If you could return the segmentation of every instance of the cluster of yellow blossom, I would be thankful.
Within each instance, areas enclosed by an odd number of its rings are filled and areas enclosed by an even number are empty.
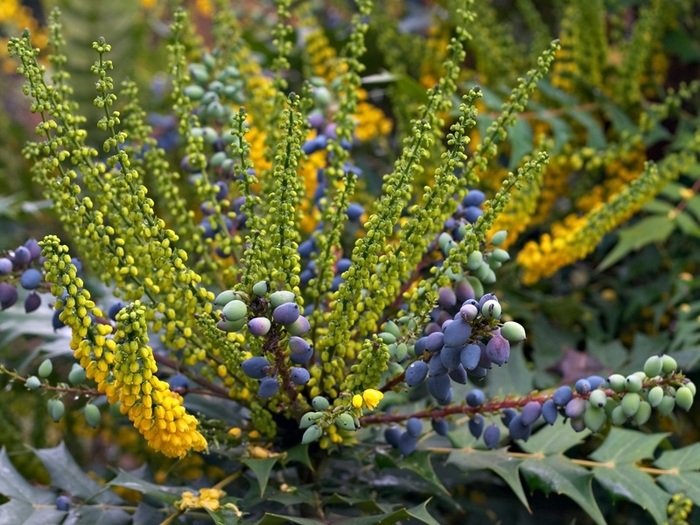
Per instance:
[[[181,510],[196,509],[202,508],[214,512],[221,508],[221,500],[226,494],[223,490],[214,488],[203,488],[198,491],[198,496],[189,491],[182,492],[182,498],[176,502],[176,506]],[[224,506],[233,509],[239,518],[243,515],[235,505],[229,503]]]

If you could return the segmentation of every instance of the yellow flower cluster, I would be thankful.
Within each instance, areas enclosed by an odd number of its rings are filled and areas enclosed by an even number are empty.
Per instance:
[[[658,191],[658,169],[653,165],[648,164],[642,174],[632,183],[606,203],[600,203],[587,214],[582,216],[568,215],[563,222],[552,225],[551,234],[542,234],[539,243],[530,240],[518,254],[517,261],[526,270],[523,276],[523,284],[533,284],[542,278],[550,276],[563,267],[583,259],[594,250],[603,235],[610,231],[627,219]]]
[[[361,408],[364,402],[368,409],[374,410],[384,396],[382,392],[375,389],[370,389],[365,390],[361,395],[355,394],[352,399],[352,404],[354,408]]]
[[[180,510],[204,508],[205,509],[214,512],[218,510],[221,506],[220,499],[227,494],[222,490],[214,488],[204,488],[199,490],[199,496],[189,491],[182,492],[182,499],[175,503]],[[242,515],[239,510],[235,507],[236,513],[239,517]]]

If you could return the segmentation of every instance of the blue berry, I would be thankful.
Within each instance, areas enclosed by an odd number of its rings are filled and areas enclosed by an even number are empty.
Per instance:
[[[384,433],[384,437],[386,442],[391,445],[395,448],[398,448],[399,444],[399,440],[402,433],[401,428],[394,426],[392,426],[385,429]]]
[[[127,305],[123,302],[119,301],[118,302],[111,305],[108,310],[108,317],[112,320],[116,320],[116,318],[117,314]]]
[[[521,415],[516,415],[510,422],[508,426],[510,436],[514,440],[523,439],[521,440],[527,441],[529,438],[531,433],[532,427],[523,423]]]
[[[270,367],[269,361],[263,357],[258,356],[256,357],[252,357],[242,362],[241,367],[242,371],[248,376],[254,379],[262,379],[266,377],[268,368]]]
[[[471,189],[463,199],[462,204],[464,207],[475,206],[480,206],[484,203],[486,198],[485,194],[481,191],[476,189]]]
[[[542,407],[539,403],[535,401],[531,401],[526,404],[523,408],[521,412],[521,420],[524,425],[531,425],[535,423],[540,416]]]
[[[492,424],[487,427],[483,433],[483,439],[485,444],[489,449],[493,449],[498,445],[500,438],[500,429],[496,424]]]
[[[470,371],[475,369],[479,364],[481,357],[481,348],[477,345],[473,344],[469,344],[461,350],[460,357],[460,361],[462,365],[466,370]]]
[[[439,352],[439,356],[443,366],[449,371],[456,369],[459,366],[461,366],[460,355],[461,357],[461,348],[446,346]],[[436,356],[434,359],[438,357]]]
[[[581,395],[585,395],[589,393],[591,390],[591,384],[585,379],[580,379],[576,382],[575,386],[576,392]]]
[[[549,399],[542,406],[542,416],[545,421],[551,425],[555,423],[558,416],[558,410],[556,405],[553,400]]]
[[[485,400],[485,396],[483,391],[479,389],[473,389],[467,394],[466,399],[467,405],[471,407],[478,407],[482,405]]]
[[[352,263],[351,259],[346,258],[342,258],[337,262],[336,266],[336,270],[338,274],[341,274],[347,271],[350,267]]]
[[[33,290],[38,287],[42,280],[42,276],[41,272],[33,268],[29,268],[23,272],[20,278],[20,283],[23,288],[27,290]]]
[[[431,377],[436,378],[447,374],[448,370],[442,362],[441,357],[441,352],[436,352],[433,356],[429,363],[429,373]]]
[[[295,303],[286,303],[277,307],[273,312],[273,320],[277,323],[281,324],[285,326],[290,325],[298,319],[300,315],[300,311],[299,306]]]
[[[355,203],[351,203],[347,209],[346,213],[349,219],[354,222],[358,221],[364,213],[364,208],[359,204]]]
[[[468,223],[475,223],[478,219],[478,218],[482,216],[483,212],[480,208],[474,206],[470,206],[465,209],[464,216]]]
[[[31,260],[38,260],[41,255],[41,248],[38,243],[36,239],[31,238],[26,241],[24,245],[30,252]]]
[[[423,427],[421,421],[417,417],[412,417],[407,421],[406,426],[406,431],[410,436],[414,437],[418,437],[422,432]]]
[[[458,318],[445,327],[443,325],[444,331],[444,346],[449,347],[457,348],[461,349],[467,342],[471,335],[472,330],[471,325],[460,317]],[[457,359],[459,359],[459,355],[457,352]]]
[[[267,398],[271,397],[275,395],[279,389],[279,383],[276,377],[269,377],[262,380],[260,384],[258,392],[258,396],[262,398]]]
[[[12,272],[13,266],[12,262],[10,259],[6,258],[0,258],[0,275],[6,275]]]
[[[300,354],[291,353],[289,357],[292,363],[300,365],[307,363],[312,356],[314,351],[313,346],[309,345],[308,349],[304,352]]]
[[[35,292],[30,293],[25,299],[24,305],[26,313],[30,313],[38,309],[41,304],[41,297]]]
[[[504,425],[504,426],[508,427],[511,421],[514,417],[518,415],[517,411],[513,409],[509,408],[507,408],[502,411],[503,415],[502,414],[501,420]]]
[[[0,309],[4,310],[13,306],[17,302],[18,298],[18,293],[17,289],[13,286],[5,282],[0,282]]]
[[[477,414],[469,419],[468,425],[470,432],[476,439],[479,439],[484,429],[485,424],[483,416],[481,414]]]
[[[451,386],[450,378],[447,375],[437,376],[438,377],[433,376],[429,377],[427,382],[429,393],[441,404],[447,404],[446,401],[450,398]]]
[[[304,368],[295,367],[291,369],[290,373],[290,377],[293,383],[297,385],[303,386],[303,385],[307,384],[310,379],[309,371]]]
[[[54,331],[54,332],[59,329],[65,327],[65,324],[61,321],[60,316],[64,309],[63,308],[59,310],[54,310],[54,312],[52,318],[52,327]],[[1,288],[2,284],[0,284]]]
[[[62,495],[57,497],[55,502],[56,508],[59,511],[67,512],[69,510],[69,506],[71,502],[70,498],[64,495]]]
[[[462,384],[466,384],[468,379],[467,372],[461,364],[459,364],[458,367],[448,372],[448,376],[457,383]]]
[[[13,261],[13,265],[18,266],[23,266],[29,263],[32,258],[30,250],[23,246],[19,246],[14,252]]]
[[[407,368],[405,372],[405,380],[408,386],[416,386],[424,381],[427,375],[428,371],[428,365],[424,361],[420,360],[412,363]]]
[[[297,249],[298,254],[303,258],[309,258],[315,250],[315,243],[313,237],[300,243]]]
[[[500,366],[508,362],[510,355],[510,344],[506,339],[499,335],[496,335],[489,340],[486,346],[486,355],[493,364]]]
[[[552,399],[554,403],[558,406],[565,406],[573,397],[573,393],[572,388],[566,385],[558,388],[553,394]]]
[[[403,456],[407,456],[411,454],[416,449],[417,443],[417,438],[412,436],[407,432],[403,432],[400,436],[398,446],[399,451]]]
[[[447,435],[449,429],[449,425],[447,421],[443,418],[432,418],[431,421],[431,425],[434,431],[439,435],[443,436]]]
[[[176,391],[183,390],[187,390],[189,387],[189,379],[185,375],[181,374],[177,374],[173,376],[168,380],[171,390]]]
[[[591,390],[595,390],[601,387],[606,385],[606,379],[602,377],[594,375],[589,377],[586,380],[589,382]]]

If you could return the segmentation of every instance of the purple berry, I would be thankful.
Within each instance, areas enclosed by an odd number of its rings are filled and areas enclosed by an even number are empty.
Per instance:
[[[434,419],[434,417],[431,421],[431,425],[434,431],[439,435],[444,436],[448,434],[449,428],[449,424],[445,419],[441,418]]]
[[[38,309],[41,304],[41,297],[35,292],[33,292],[27,296],[24,303],[25,311],[26,313],[30,313]]]
[[[429,352],[438,352],[444,345],[444,334],[441,332],[434,332],[427,336],[427,339],[425,345],[425,349]]]
[[[446,346],[439,353],[443,366],[449,371],[456,369],[459,366],[461,366],[460,358],[461,354],[461,348]]]
[[[43,279],[41,272],[33,268],[25,269],[20,278],[20,283],[23,288],[27,290],[33,290],[37,288]]]
[[[70,498],[64,495],[62,495],[57,497],[55,502],[56,508],[59,511],[65,512],[69,511],[69,506],[71,502]]]
[[[529,439],[531,432],[532,427],[524,424],[520,415],[516,415],[510,422],[508,426],[509,432],[512,439],[515,440],[521,439],[525,441]]]
[[[433,356],[429,363],[429,373],[431,377],[438,377],[443,376],[447,374],[448,370],[442,362],[441,357],[441,352],[436,352]]]
[[[13,306],[16,302],[18,298],[18,293],[17,289],[13,286],[5,282],[0,282],[0,309],[4,310]]]
[[[461,350],[460,357],[460,361],[462,365],[466,370],[470,371],[476,368],[479,364],[481,357],[481,348],[477,345],[473,344],[469,344]]]
[[[310,323],[305,317],[300,315],[300,317],[293,323],[285,327],[288,333],[292,335],[299,336],[303,335],[309,332],[310,328]]]
[[[553,402],[558,406],[565,406],[573,397],[573,393],[572,389],[567,385],[565,385],[560,387],[553,393],[552,398]]]
[[[461,349],[467,342],[471,335],[472,330],[471,325],[460,317],[448,325],[444,330],[444,345],[447,347],[452,347]]]
[[[506,339],[499,335],[491,338],[486,346],[486,354],[490,361],[496,365],[501,366],[508,362],[510,354],[510,344]]]
[[[463,303],[469,299],[475,299],[475,293],[473,288],[468,280],[463,280],[455,286],[455,291],[457,298],[458,303]]]
[[[485,400],[485,396],[483,391],[479,389],[473,389],[467,394],[466,399],[467,405],[471,407],[478,407],[482,405]]]
[[[478,218],[482,216],[483,212],[480,208],[474,206],[470,206],[465,209],[464,213],[464,217],[468,223],[475,223],[478,219]]]
[[[591,386],[589,382],[585,379],[580,379],[576,382],[575,386],[575,390],[581,395],[585,395],[588,394],[591,390]]]
[[[30,252],[31,260],[38,260],[41,255],[41,248],[38,243],[36,239],[31,238],[26,241],[24,245]]]
[[[349,219],[354,222],[358,221],[365,212],[364,208],[359,204],[355,203],[351,203],[347,209],[346,213]]]
[[[485,444],[489,449],[493,449],[498,445],[500,438],[500,430],[496,423],[488,426],[485,430],[483,434],[483,439]]]
[[[394,426],[392,426],[385,429],[384,433],[384,437],[386,442],[391,445],[395,448],[398,448],[399,444],[399,440],[402,433],[401,428]]]
[[[314,350],[313,346],[309,345],[308,349],[304,353],[300,354],[291,353],[289,357],[291,362],[299,365],[303,365],[309,361],[313,355]]]
[[[407,421],[406,426],[406,431],[410,436],[414,437],[418,437],[422,432],[423,427],[421,422],[417,417],[412,417]]]
[[[454,306],[457,302],[457,298],[454,290],[450,287],[441,287],[438,291],[438,305],[443,308],[450,308]]]
[[[566,417],[571,418],[580,418],[584,413],[586,409],[587,403],[585,399],[577,397],[570,400],[567,404],[565,408],[565,413]]]
[[[298,319],[300,315],[300,310],[298,304],[289,302],[291,303],[284,303],[273,310],[273,320],[277,323],[281,324],[285,326],[290,325]]]
[[[478,304],[480,310],[487,301],[493,300],[498,302],[498,299],[496,295],[492,293],[488,293],[486,294],[485,294],[479,299]]]
[[[485,201],[486,197],[483,191],[475,189],[471,189],[463,199],[462,204],[464,207],[475,206],[477,207],[482,205]]]
[[[468,425],[470,433],[477,439],[479,439],[484,429],[485,424],[483,416],[480,414],[476,414],[469,420]]]
[[[462,384],[466,384],[468,377],[467,372],[460,363],[455,369],[448,371],[448,375],[451,379],[457,383]]]
[[[451,386],[450,378],[447,375],[437,376],[438,377],[433,376],[429,377],[427,383],[429,392],[441,405],[450,398]]]
[[[503,415],[502,414],[501,420],[504,426],[508,427],[510,423],[510,422],[514,417],[518,415],[517,411],[511,408],[507,408],[502,411]]]
[[[539,402],[531,401],[526,404],[523,408],[521,412],[521,420],[524,425],[531,425],[535,423],[540,416],[542,411],[542,408]]]
[[[591,376],[586,379],[589,383],[591,388],[591,390],[595,390],[606,384],[606,379],[602,377],[594,375],[592,376]]]
[[[399,451],[403,456],[407,456],[411,454],[416,449],[417,443],[417,438],[410,435],[406,432],[400,434],[398,446]]]
[[[418,385],[424,381],[427,375],[428,371],[428,365],[424,361],[420,360],[412,363],[408,366],[405,372],[405,380],[408,386],[414,387]]]
[[[262,398],[268,398],[274,396],[278,392],[279,388],[279,382],[276,377],[269,377],[262,380],[260,384],[258,392],[258,396]]]
[[[271,327],[271,323],[269,319],[265,317],[256,317],[249,320],[248,325],[249,332],[253,335],[258,336],[262,336],[266,335],[269,331]]]
[[[290,377],[293,383],[297,385],[303,385],[307,384],[310,379],[310,375],[308,371],[304,368],[295,367],[291,369],[290,373]]]
[[[300,337],[296,336],[291,336],[288,341],[288,344],[292,353],[298,355],[303,355],[307,353],[311,346],[307,341]]]
[[[19,246],[14,252],[13,261],[13,266],[23,266],[29,263],[32,258],[31,253],[28,248],[23,246]]]
[[[0,258],[0,275],[6,275],[12,272],[13,266],[12,262],[10,259],[6,258]]]
[[[241,367],[242,371],[248,376],[254,379],[262,379],[266,377],[270,364],[268,360],[263,357],[258,356],[252,357],[242,362]]]
[[[189,388],[189,379],[185,375],[181,374],[177,374],[172,376],[168,381],[171,390],[176,392],[181,393]]]

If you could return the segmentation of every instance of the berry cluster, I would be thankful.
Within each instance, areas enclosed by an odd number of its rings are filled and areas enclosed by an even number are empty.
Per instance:
[[[41,269],[41,250],[36,239],[28,239],[25,244],[7,253],[4,257],[0,257],[0,308],[4,310],[10,308],[17,302],[19,295],[17,288],[18,283],[23,289],[31,291],[24,301],[24,308],[27,313],[37,310],[41,304],[41,298],[36,291],[43,291],[44,275]],[[38,268],[33,267],[35,263]]]

